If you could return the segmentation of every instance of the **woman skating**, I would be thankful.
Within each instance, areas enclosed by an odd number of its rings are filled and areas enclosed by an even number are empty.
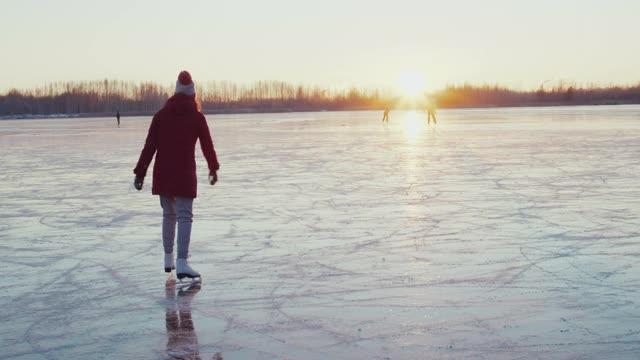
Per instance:
[[[212,186],[216,183],[219,165],[207,122],[195,99],[195,87],[190,74],[183,70],[179,75],[174,95],[168,99],[163,108],[155,114],[151,123],[143,150],[134,171],[135,175],[134,186],[141,191],[148,167],[155,154],[156,158],[153,170],[152,194],[160,196],[160,202],[163,212],[162,236],[165,256],[164,261],[165,272],[171,272],[175,267],[178,278],[199,278],[200,274],[188,265],[189,249],[192,221],[192,204],[197,195],[197,184],[195,154],[195,145],[198,139],[209,168],[209,181]],[[174,264],[174,247],[176,228],[177,221],[177,259]]]

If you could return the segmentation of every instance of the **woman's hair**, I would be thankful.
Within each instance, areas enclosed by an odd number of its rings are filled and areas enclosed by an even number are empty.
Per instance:
[[[169,107],[172,101],[176,96],[177,95],[186,96],[192,99],[192,100],[195,105],[196,109],[198,112],[202,112],[202,108],[200,100],[195,95],[175,94],[166,100],[164,107]]]

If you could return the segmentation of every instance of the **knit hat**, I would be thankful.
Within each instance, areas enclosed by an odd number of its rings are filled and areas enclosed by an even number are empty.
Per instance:
[[[195,87],[191,77],[190,73],[186,71],[181,71],[176,82],[175,95],[180,93],[193,96],[195,93]]]

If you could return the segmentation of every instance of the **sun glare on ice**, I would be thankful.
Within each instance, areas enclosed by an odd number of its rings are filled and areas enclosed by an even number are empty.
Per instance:
[[[409,144],[415,144],[417,139],[418,134],[420,127],[420,117],[416,111],[410,111],[406,113],[405,120],[405,132],[407,140]]]

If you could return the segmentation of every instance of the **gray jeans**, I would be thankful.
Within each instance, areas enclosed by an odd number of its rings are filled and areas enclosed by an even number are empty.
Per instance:
[[[177,221],[178,234],[177,238],[178,248],[177,258],[183,259],[187,259],[189,252],[189,248],[193,214],[192,211],[193,198],[166,196],[160,195],[160,203],[163,211],[162,237],[165,254],[173,253],[176,229],[176,223]]]

